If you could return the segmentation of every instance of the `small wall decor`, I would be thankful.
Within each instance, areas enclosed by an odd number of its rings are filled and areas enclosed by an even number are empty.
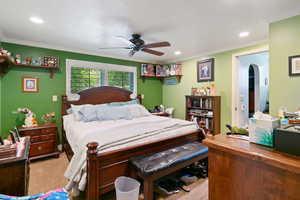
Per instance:
[[[213,81],[214,79],[214,58],[205,60],[202,61],[198,61],[197,64],[197,80],[198,82],[202,82]]]
[[[153,76],[157,75],[155,73],[155,69],[153,65],[151,64],[142,64],[141,67],[141,75],[144,76]]]
[[[215,96],[215,89],[214,85],[211,85],[209,86],[197,88],[191,88],[191,95],[194,96]]]
[[[177,63],[175,64],[171,64],[170,67],[170,74],[171,76],[178,75],[182,75],[182,68],[181,63]]]
[[[25,64],[30,65],[32,64],[32,58],[30,57],[26,57],[25,60]]]
[[[38,93],[39,91],[39,78],[29,77],[22,77],[22,92],[29,93]]]
[[[169,76],[169,66],[167,65],[156,65],[156,77],[165,77]]]
[[[21,64],[21,55],[16,55],[15,58],[15,63],[17,64]]]
[[[59,64],[59,58],[56,56],[43,56],[42,59],[42,64],[41,62],[42,66],[50,67],[54,67],[57,68]]]
[[[290,56],[289,59],[289,76],[300,76],[300,55],[295,55],[297,56]]]

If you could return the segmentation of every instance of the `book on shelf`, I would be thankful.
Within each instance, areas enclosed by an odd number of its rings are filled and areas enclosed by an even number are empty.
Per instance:
[[[200,98],[198,99],[193,99],[192,102],[188,102],[188,106],[193,108],[208,109],[212,109],[213,106],[212,99],[206,98]]]

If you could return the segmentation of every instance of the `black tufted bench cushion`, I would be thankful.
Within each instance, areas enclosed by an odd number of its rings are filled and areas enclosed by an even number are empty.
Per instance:
[[[130,162],[132,168],[135,169],[137,175],[144,180],[144,196],[145,200],[153,200],[153,182],[158,179],[164,176],[174,172],[180,169],[190,165],[195,162],[207,158],[208,148],[204,145],[198,142],[190,142],[159,152],[136,157],[131,159]]]

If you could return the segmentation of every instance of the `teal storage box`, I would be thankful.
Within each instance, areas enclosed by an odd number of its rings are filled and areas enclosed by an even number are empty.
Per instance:
[[[271,120],[259,120],[252,118],[249,121],[249,141],[253,143],[264,145],[268,146],[273,147],[273,134],[275,130],[276,129],[280,127],[280,120],[275,120],[277,119]]]

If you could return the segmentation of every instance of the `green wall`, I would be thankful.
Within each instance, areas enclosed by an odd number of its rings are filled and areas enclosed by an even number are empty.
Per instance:
[[[294,111],[300,107],[300,77],[289,77],[288,72],[288,56],[300,55],[300,15],[295,17],[290,18],[270,24],[269,31],[270,29],[270,96],[270,103],[271,113],[275,115],[278,113],[278,109],[282,106],[287,107],[289,111]]]
[[[61,125],[60,115],[61,107],[61,95],[65,94],[66,84],[66,80],[65,59],[73,59],[90,61],[138,67],[138,94],[145,94],[144,105],[149,108],[162,103],[162,84],[160,80],[154,79],[148,79],[143,82],[139,77],[140,63],[136,62],[110,58],[82,54],[64,51],[33,47],[8,43],[1,43],[6,49],[15,54],[20,54],[23,58],[28,56],[29,57],[37,58],[39,56],[51,55],[55,56],[59,56],[60,62],[60,71],[56,73],[53,79],[50,79],[48,71],[43,69],[37,69],[17,67],[12,67],[7,74],[2,77],[0,84],[0,91],[1,96],[0,100],[1,106],[1,135],[6,136],[9,129],[20,123],[20,122],[17,116],[18,115],[11,113],[20,107],[27,107],[37,114],[38,119],[40,120],[42,114],[54,111],[56,114],[56,119],[59,125]],[[40,80],[40,93],[21,93],[21,76],[27,76],[38,77]],[[58,95],[60,99],[56,102],[52,102],[52,95]]]
[[[268,44],[265,43],[244,48],[237,49],[216,54],[208,56],[210,58],[215,58],[215,80],[214,82],[216,87],[217,95],[221,96],[221,129],[223,133],[225,130],[225,124],[231,123],[231,117],[232,87],[231,83],[232,77],[232,55],[259,48],[268,47]],[[182,62],[182,68],[183,76],[180,83],[176,85],[163,85],[163,104],[169,107],[175,107],[174,117],[185,119],[185,95],[191,95],[191,87],[202,87],[210,83],[197,83],[197,72],[196,65],[198,61],[206,58],[200,57],[194,59],[193,59]]]

